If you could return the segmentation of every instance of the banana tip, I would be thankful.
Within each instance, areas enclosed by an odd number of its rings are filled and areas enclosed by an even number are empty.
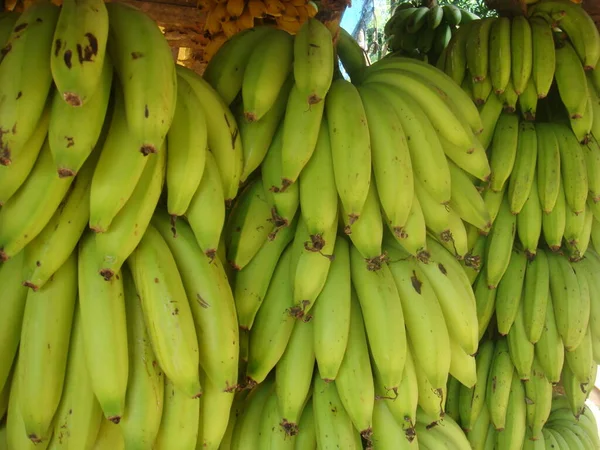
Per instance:
[[[108,269],[104,268],[106,269],[101,269],[99,272],[100,276],[102,276],[103,277],[105,281],[110,281],[114,275],[114,271],[110,269]]]
[[[108,420],[115,424],[119,424],[121,420],[121,416],[119,415],[116,415],[108,417]]]
[[[9,258],[9,257],[2,248],[1,250],[0,248],[0,262],[6,262]]]
[[[217,251],[216,249],[208,249],[205,253],[205,254],[211,262],[215,259]]]
[[[29,437],[29,438],[34,444],[38,444],[42,442],[42,439],[40,438],[35,434],[31,434],[27,436]]]
[[[284,430],[286,434],[286,435],[291,437],[297,435],[299,430],[298,425],[295,423],[287,421],[288,420],[284,418],[280,424],[280,425]]]
[[[26,287],[31,288],[34,292],[38,290],[39,288],[39,286],[30,281],[27,280],[22,283],[23,286]]]
[[[143,144],[140,148],[140,152],[141,152],[143,156],[148,156],[149,154],[153,154],[157,153],[157,150],[155,146],[151,144]]]
[[[73,177],[77,174],[76,173],[74,170],[66,168],[60,168],[57,170],[59,178],[64,178]]]
[[[247,122],[253,123],[251,122],[256,122],[258,119],[256,114],[252,112],[244,112],[244,116]]]
[[[64,92],[63,94],[63,98],[65,102],[71,106],[75,107],[79,107],[82,106],[82,100],[80,96],[75,93],[71,92]]]

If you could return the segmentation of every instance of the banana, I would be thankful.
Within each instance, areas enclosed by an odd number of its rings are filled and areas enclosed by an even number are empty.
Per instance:
[[[476,136],[482,146],[487,150],[492,142],[496,126],[503,108],[503,103],[498,95],[494,94],[489,96],[485,104],[479,107],[479,111],[483,125],[483,131]]]
[[[351,288],[349,244],[343,237],[337,237],[334,250],[332,263],[324,286],[314,306],[313,315],[314,350],[319,374],[322,379],[328,382],[336,378],[345,355],[350,328],[350,313],[351,297],[357,295]]]
[[[294,40],[291,35],[281,30],[272,32],[268,39],[261,39],[254,46],[244,73],[242,85],[242,97],[245,117],[248,121],[253,122],[261,119],[274,104],[282,87],[292,68],[292,61],[294,57]]]
[[[545,322],[539,339],[535,345],[535,351],[536,357],[548,379],[553,384],[558,383],[563,365],[565,352],[562,340],[558,332],[554,310],[551,298],[549,298],[546,307]]]
[[[168,215],[155,213],[152,222],[166,243],[172,254],[180,274],[187,297],[190,301],[190,307],[197,334],[200,365],[207,377],[221,390],[231,392],[237,385],[239,342],[238,325],[232,291],[230,287],[221,261],[217,258],[210,260],[195,242],[192,229],[183,222],[176,224],[174,233]]]
[[[491,363],[489,367],[489,375],[487,383],[486,398],[487,407],[489,408],[491,422],[497,431],[502,431],[505,427],[509,401],[509,397],[513,376],[515,370],[510,357],[508,343],[506,338],[502,338],[496,342]]]
[[[3,11],[0,15],[0,47],[4,47],[8,40],[15,24],[19,17],[20,13],[16,11]]]
[[[275,392],[279,411],[278,416],[282,419],[280,424],[288,438],[298,434],[299,422],[310,391],[315,363],[315,350],[313,336],[313,326],[312,321],[305,322],[297,320],[284,352],[275,367]]]
[[[337,42],[336,51],[342,65],[353,81],[357,80],[362,72],[366,67],[365,52],[355,39],[344,29],[340,27]]]
[[[538,99],[536,90],[533,79],[530,77],[523,92],[519,95],[518,99],[519,107],[521,114],[525,120],[530,121],[535,121],[536,113],[537,113]]]
[[[467,71],[467,58],[466,43],[470,36],[469,30],[474,24],[468,24],[463,27],[464,29],[454,34],[447,47],[447,57],[445,67],[445,71],[453,80],[457,84],[462,84]],[[471,79],[470,74],[467,78]]]
[[[43,1],[29,8],[21,14],[15,23],[7,42],[3,45],[0,69],[0,97],[2,101],[0,105],[0,165],[10,165],[13,158],[17,158],[28,141],[33,135],[43,113],[51,86],[52,78],[48,56],[52,47],[52,38],[59,13],[59,8],[49,2]]]
[[[309,18],[300,28],[294,39],[294,58],[293,69],[296,86],[305,96],[307,103],[311,105],[323,101],[331,85],[334,71],[334,50],[331,33],[327,27],[314,18]]]
[[[48,134],[49,144],[59,177],[75,176],[79,171],[96,146],[104,140],[106,128],[110,122],[105,119],[109,103],[112,84],[113,65],[108,55],[104,60],[98,86],[85,104],[76,108],[65,102],[57,91],[51,97],[51,107]],[[73,127],[74,122],[81,123],[79,127]]]
[[[191,398],[186,392],[182,391],[167,377],[164,378],[164,391],[163,410],[159,428],[153,448],[157,450],[164,449],[190,449],[195,448],[197,437],[200,411],[198,398]]]
[[[486,408],[486,395],[488,373],[491,365],[494,352],[494,342],[487,340],[482,343],[476,358],[476,376],[475,383],[471,386],[461,385],[460,390],[458,403],[460,420],[462,426],[465,431],[469,431],[474,425],[482,410]]]
[[[521,95],[525,90],[532,72],[533,56],[533,48],[531,27],[528,20],[523,16],[517,16],[512,19],[511,28],[510,46],[511,52],[511,67],[512,81],[516,95]]]
[[[532,439],[538,439],[543,438],[542,430],[547,421],[550,414],[550,410],[552,405],[552,385],[546,377],[537,359],[533,362],[532,376],[530,380],[524,384],[526,395],[527,424],[530,430]]]
[[[336,80],[331,86],[325,106],[327,114],[336,187],[344,210],[348,215],[349,227],[359,218],[366,200],[371,180],[371,162],[370,137],[365,110],[358,90],[349,82],[342,80]]]
[[[77,257],[73,252],[50,282],[37,292],[29,290],[24,312],[19,355],[20,365],[18,373],[20,389],[17,399],[23,419],[26,434],[34,444],[49,440],[53,417],[58,407],[63,389],[69,346],[71,326],[77,297]]]
[[[590,380],[579,380],[573,373],[568,364],[564,364],[561,375],[561,383],[564,389],[567,400],[572,414],[577,417],[581,414],[587,398],[591,390],[589,384]]]
[[[536,123],[537,147],[537,172],[538,190],[540,201],[543,211],[547,214],[552,212],[557,201],[559,195],[561,180],[561,155],[557,138],[551,125],[543,123]]]
[[[426,430],[430,431],[438,436],[438,440],[445,444],[446,447],[451,446],[458,449],[465,450],[471,448],[468,440],[460,426],[451,418],[444,418],[440,421],[432,420],[433,418],[424,413],[422,410],[418,410],[419,424],[426,424]]]
[[[295,441],[294,436],[290,436],[286,433],[284,428],[279,425],[280,415],[278,409],[278,396],[274,390],[267,399],[263,408],[261,416],[257,448],[266,449],[272,449],[293,450]]]
[[[397,391],[401,381],[407,350],[405,328],[399,325],[404,324],[404,317],[398,289],[390,269],[387,264],[383,264],[377,272],[369,271],[362,257],[356,248],[352,247],[350,252],[352,280],[362,309],[367,335],[374,363],[381,374],[382,383],[387,391]]]
[[[484,148],[480,141],[474,135],[472,141],[474,146],[467,150],[455,146],[444,139],[440,135],[440,141],[447,157],[468,174],[472,175],[483,181],[488,181],[491,176],[491,171],[488,159]]]
[[[200,99],[207,122],[208,136],[208,146],[214,157],[218,167],[226,201],[231,201],[236,197],[243,168],[243,158],[242,143],[238,127],[235,118],[225,103],[204,79],[190,69],[178,65],[176,69],[177,75],[186,80]]]
[[[534,259],[528,262],[523,290],[523,319],[526,333],[530,342],[534,344],[538,342],[544,329],[547,304],[550,295],[549,284],[550,274],[546,252],[542,249],[539,249]]]
[[[46,141],[34,166],[27,179],[21,187],[0,210],[0,260],[3,261],[15,255],[20,251],[40,233],[50,220],[68,191],[73,178],[63,179],[59,178],[55,170],[50,150]]]
[[[509,394],[505,429],[497,433],[497,446],[498,450],[502,450],[520,447],[525,439],[526,429],[526,407],[525,392],[522,381],[513,373]]]
[[[285,190],[291,184],[295,183],[303,169],[309,161],[317,145],[322,145],[320,141],[321,135],[322,122],[326,101],[307,106],[305,97],[295,84],[290,92],[285,111],[285,116],[283,120],[283,129],[282,172],[281,189]]]
[[[427,13],[427,24],[430,29],[435,29],[440,26],[444,17],[444,11],[441,5],[435,5],[428,9],[430,10]]]
[[[524,324],[523,301],[521,300],[511,332],[507,336],[509,351],[512,360],[515,367],[515,372],[519,378],[524,381],[528,381],[531,376],[532,368],[534,357],[534,345],[529,340]]]
[[[331,450],[329,449],[341,448],[352,450],[359,450],[360,448],[356,441],[355,432],[350,418],[344,407],[338,394],[335,382],[327,383],[315,374],[313,385],[313,394],[312,399],[316,432],[317,448]]]
[[[367,86],[359,87],[359,92],[363,103],[368,121],[374,177],[382,207],[392,226],[401,227],[405,225],[410,209],[414,193],[414,181],[409,146],[400,119],[392,106],[378,91],[371,89]]]
[[[474,357],[466,353],[464,349],[454,340],[450,339],[451,358],[449,372],[452,376],[459,380],[462,384],[468,387],[474,386],[477,380],[476,373],[476,365]]]
[[[531,29],[532,39],[532,67],[531,78],[535,86],[537,97],[541,99],[547,96],[553,81],[556,63],[556,59],[552,29],[547,22],[536,16],[528,18]]]
[[[119,425],[127,448],[144,449],[151,449],[159,429],[163,408],[164,386],[164,376],[160,367],[154,363],[156,359],[144,321],[144,317],[131,274],[126,265],[121,273],[127,317],[127,335],[129,374],[128,378],[125,405],[126,414],[121,418]]]
[[[296,224],[294,223],[289,226],[284,228],[277,233],[273,240],[267,240],[247,266],[237,273],[233,284],[235,304],[239,325],[243,329],[251,329],[256,315],[264,299],[275,269],[282,254],[286,247],[292,240],[294,236]]]
[[[536,168],[537,152],[537,136],[535,126],[529,122],[521,122],[519,125],[519,132],[517,148],[517,153],[513,169],[510,176],[508,191],[511,212],[516,215],[521,211],[529,196],[534,182],[534,177]]]
[[[469,355],[476,354],[478,342],[477,329],[477,313],[476,306],[472,301],[472,299],[454,286],[449,270],[442,261],[437,260],[432,256],[428,263],[423,263],[419,264],[420,269],[424,272],[428,280],[432,285],[441,308],[446,322],[451,340],[459,344],[462,349]]]
[[[360,218],[351,227],[349,221],[349,215],[342,207],[345,231],[349,236],[353,244],[369,264],[374,264],[373,268],[377,268],[381,261],[381,249],[383,233],[383,224],[377,190],[374,183],[370,183],[368,195],[364,205]]]
[[[223,391],[217,387],[205,377],[204,380],[204,391],[203,396],[200,402],[200,417],[197,443],[196,448],[200,450],[204,448],[211,449],[215,449],[219,448],[228,450],[232,448],[233,431],[239,417],[243,413],[248,392],[247,390],[242,391],[232,395]]]
[[[390,401],[384,400],[377,400],[374,405],[373,418],[373,431],[372,442],[374,448],[406,450],[413,448],[417,448],[419,444],[416,436],[410,442],[407,438],[404,431],[398,423],[388,407]]]
[[[480,194],[466,173],[451,161],[448,161],[448,165],[451,175],[451,191],[452,193],[449,206],[456,211],[463,220],[474,225],[483,232],[486,233],[491,227],[491,220],[485,204]]]
[[[446,382],[442,388],[436,388],[432,385],[414,357],[413,358],[418,391],[418,406],[422,409],[435,420],[440,420],[444,415],[444,409],[446,394]],[[409,344],[409,351],[414,355],[416,350]],[[415,423],[416,433],[419,434],[417,421]],[[445,377],[449,377],[447,373]]]
[[[594,123],[593,114],[593,101],[588,87],[588,95],[586,99],[584,112],[581,118],[569,118],[571,128],[580,143],[587,144],[592,137],[592,128]]]
[[[354,296],[351,305],[350,329],[346,351],[335,381],[339,397],[354,426],[364,438],[368,439],[372,431],[372,419],[375,395],[374,390],[374,384],[362,314],[358,299]]]
[[[160,153],[154,156],[145,166],[138,183],[134,189],[131,196],[112,221],[110,227],[106,232],[96,234],[95,237],[100,275],[109,280],[122,266],[141,240],[159,200],[163,185],[167,163],[167,153],[163,148]]]
[[[299,432],[295,440],[295,449],[302,450],[316,450],[316,426],[314,419],[313,402],[309,400],[303,410],[299,425]]]
[[[594,202],[600,201],[600,145],[593,135],[587,144],[581,146],[584,156],[586,164],[589,195]]]
[[[582,341],[588,326],[590,306],[589,286],[580,269],[575,270],[565,257],[559,255],[549,254],[549,265],[552,275],[550,279],[550,285],[557,326],[559,333],[562,338],[566,350],[570,351],[576,348]]]
[[[88,232],[83,238],[79,247],[78,267],[79,295],[87,364],[93,390],[103,410],[105,417],[117,424],[124,413],[128,376],[128,363],[127,346],[122,344],[127,342],[127,329],[122,275],[117,272],[108,282],[98,275],[98,264],[100,260],[94,234]]]
[[[215,257],[225,221],[225,198],[219,170],[214,156],[210,151],[206,151],[206,166],[202,178],[198,187],[191,200],[185,216],[193,231],[198,244],[205,253],[211,259]]]
[[[410,34],[415,34],[421,30],[425,25],[427,18],[429,8],[423,6],[417,8],[415,12],[408,17],[405,25],[406,27],[406,31]]]
[[[450,375],[448,380],[447,389],[447,395],[445,407],[445,415],[452,418],[455,422],[460,422],[460,414],[459,410],[460,406],[460,393],[462,384],[456,379]]]
[[[2,300],[0,304],[0,340],[1,344],[0,359],[0,389],[5,390],[9,387],[11,367],[13,367],[19,345],[21,333],[23,314],[25,309],[28,290],[21,285],[21,277],[23,265],[23,251],[15,257],[4,263],[0,267],[0,283],[3,287]]]
[[[583,340],[574,350],[565,352],[565,360],[574,376],[579,380],[589,380],[591,376],[591,369],[595,362],[593,361],[592,340],[591,332],[588,328]]]
[[[262,383],[253,389],[247,396],[245,400],[245,406],[238,418],[235,424],[232,437],[231,446],[231,450],[239,450],[257,448],[261,415],[266,402],[274,388],[272,378],[268,378]]]
[[[172,123],[175,111],[177,91],[177,77],[171,51],[156,23],[145,14],[135,8],[122,4],[111,4],[107,6],[110,25],[109,29],[108,48],[123,89],[125,101],[125,114],[132,141],[139,151],[145,155],[158,152]],[[156,86],[162,86],[159,91]]]
[[[167,377],[189,397],[194,398],[202,394],[198,373],[198,346],[194,323],[182,280],[177,268],[175,260],[165,240],[154,226],[149,225],[139,245],[128,259],[128,264],[131,270],[143,311],[153,349],[160,365]],[[173,299],[184,299],[180,302]]]
[[[428,280],[415,262],[406,260],[391,262],[389,266],[396,284],[400,296],[407,332],[407,337],[415,347],[419,349],[418,353],[414,355],[416,362],[432,385],[434,389],[438,390],[444,387],[450,365],[450,340],[444,316],[434,291]]]
[[[120,428],[107,419],[102,419],[102,420],[95,443],[93,447],[94,450],[125,450],[125,443]]]
[[[453,237],[450,232],[450,208],[446,205],[438,203],[433,199],[421,181],[417,179],[414,184],[415,193],[421,207],[427,228],[439,239],[443,242],[452,241]]]
[[[35,164],[46,138],[50,116],[48,107],[46,107],[32,135],[24,145],[17,160],[13,161],[10,166],[0,165],[0,206],[6,203],[18,190],[26,181],[28,176]]]
[[[518,95],[515,90],[512,80],[507,84],[504,92],[500,96],[504,106],[503,107],[504,111],[508,113],[514,113],[516,110],[518,99]]]
[[[463,126],[461,113],[455,113],[452,107],[446,102],[444,92],[435,83],[425,80],[419,75],[401,68],[385,68],[372,72],[366,80],[367,84],[375,83],[388,85],[399,94],[407,96],[421,108],[430,121],[435,130],[448,141],[461,148],[469,149],[471,145],[470,126]]]
[[[492,190],[498,192],[502,190],[505,184],[509,179],[516,161],[519,137],[519,117],[513,114],[501,113],[496,124],[492,142],[490,163],[491,173],[491,182],[490,186]]]
[[[410,98],[399,95],[396,91],[382,84],[372,82],[371,86],[389,99],[399,118],[408,142],[414,178],[418,178],[438,203],[447,203],[450,199],[450,174],[442,146],[436,132],[424,111],[420,108],[418,104]]]
[[[466,41],[466,53],[467,65],[474,83],[482,82],[487,78],[489,70],[489,45],[491,28],[495,21],[494,19],[482,19],[484,20],[473,22],[468,31],[469,38]]]
[[[520,212],[517,216],[517,232],[522,245],[527,255],[528,259],[534,258],[536,254],[539,240],[542,230],[542,222],[543,212],[541,208],[538,192],[538,183],[534,172],[534,179],[529,196]]]
[[[318,139],[313,153],[300,175],[299,180],[301,215],[310,235],[314,245],[323,246],[327,243],[323,241],[324,234],[337,219],[338,203],[338,198],[334,175],[333,162],[330,144],[328,123],[324,118],[320,126]]]
[[[535,5],[531,11],[531,15],[541,15],[548,14],[554,17],[559,15],[560,28],[565,31],[571,40],[576,43],[577,53],[586,70],[590,70],[595,67],[600,56],[600,38],[598,31],[590,17],[580,5],[557,0],[552,0]]]
[[[220,96],[226,104],[231,104],[242,88],[244,72],[249,62],[252,50],[256,45],[259,40],[267,38],[273,29],[268,26],[259,26],[244,30],[238,33],[224,43],[210,60],[204,72],[203,77],[214,89]]]
[[[224,231],[227,247],[227,258],[229,262],[236,270],[240,270],[248,264],[256,254],[267,239],[274,227],[271,221],[271,209],[266,201],[263,184],[258,178],[247,186],[241,194],[233,208],[226,223]]]
[[[582,254],[580,250],[580,241],[583,237],[586,220],[586,211],[577,215],[569,208],[567,208],[566,215],[564,238],[566,248],[567,248],[570,259],[575,261],[581,258]]]
[[[473,84],[472,88],[473,96],[473,100],[477,106],[483,105],[487,100],[492,92],[493,88],[492,81],[491,83],[490,77],[486,77],[483,81]]]
[[[149,159],[136,149],[136,143],[126,118],[126,108],[124,96],[121,91],[117,90],[111,123],[105,140],[102,147],[99,160],[93,177],[90,195],[90,212],[89,225],[91,229],[98,233],[106,232],[115,217],[131,196],[138,182]],[[120,183],[115,183],[114,179],[119,179]]]
[[[565,41],[555,50],[556,58],[556,64],[555,77],[558,90],[561,99],[571,119],[578,119],[583,117],[585,110],[588,97],[587,78],[576,51],[569,42]]]
[[[451,25],[455,26],[460,24],[462,20],[463,15],[462,14],[463,10],[453,5],[445,5],[441,8],[443,9],[443,14],[445,21]]]
[[[565,231],[567,210],[569,207],[566,203],[565,192],[561,181],[559,188],[558,198],[554,207],[550,213],[544,213],[542,220],[543,231],[544,237],[551,250],[555,252],[560,249]]]
[[[447,51],[446,49],[452,37],[453,32],[453,28],[448,24],[445,23],[440,26],[436,28],[433,38],[432,51],[433,49],[434,54],[438,55],[438,65],[436,67],[442,71],[446,68],[444,67],[446,58]]]
[[[490,418],[489,412],[487,407],[484,407],[472,427],[466,434],[468,440],[470,444],[472,449],[477,450],[482,450],[484,449],[491,423]]]
[[[480,340],[484,336],[495,310],[495,298],[497,294],[497,289],[489,289],[485,272],[481,272],[476,278],[474,287],[475,291],[478,325],[478,336]]]
[[[278,262],[265,297],[256,316],[250,335],[247,375],[251,382],[261,383],[280,359],[284,352],[296,321],[288,312],[293,305],[293,282],[290,276],[290,262],[292,255],[292,247],[288,246]]]
[[[245,182],[251,174],[261,164],[265,157],[275,134],[286,111],[286,107],[293,85],[293,80],[290,75],[281,89],[275,102],[271,108],[260,120],[253,122],[249,122],[238,113],[239,133],[241,137],[241,141],[243,152],[243,168],[241,178],[241,182]]]
[[[167,192],[167,207],[170,215],[181,216],[186,212],[194,195],[200,184],[205,167],[207,148],[207,125],[200,99],[195,94],[189,83],[182,77],[178,77],[177,86],[177,104],[172,125],[169,129],[166,138],[168,147],[166,176]]]
[[[511,72],[511,27],[510,18],[502,17],[494,21],[491,27],[489,38],[489,73],[494,92],[499,95],[503,93],[506,86],[510,80]]]
[[[495,221],[486,243],[486,270],[488,286],[492,289],[496,288],[503,277],[509,265],[511,258],[511,252],[515,236],[516,218],[511,212],[508,200],[505,196],[502,201]]]
[[[599,95],[598,90],[594,84],[593,76],[588,72],[587,77],[588,90],[589,98],[591,101],[592,115],[591,113],[592,119],[591,134],[594,138],[600,134],[600,99]],[[591,139],[592,141],[595,139]]]
[[[84,339],[79,309],[77,308],[74,313],[68,358],[63,391],[54,422],[54,430],[52,434],[52,439],[49,445],[52,449],[80,448],[85,449],[91,448],[95,441],[102,419],[102,411],[92,389],[92,384],[87,372],[86,363]]]

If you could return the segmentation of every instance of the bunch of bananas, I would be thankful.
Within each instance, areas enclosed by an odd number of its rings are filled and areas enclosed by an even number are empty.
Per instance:
[[[396,55],[404,55],[427,60],[434,65],[459,27],[465,24],[480,19],[475,14],[451,4],[445,5],[434,4],[430,6],[421,6],[409,1],[398,4],[384,28],[384,33],[388,43],[388,49]]]
[[[266,24],[273,24],[278,28],[295,35],[306,20],[315,16],[317,12],[317,5],[312,0],[199,0],[199,6],[206,14],[204,27],[209,39],[209,43],[204,50],[204,60],[209,61],[219,48],[229,39],[241,31]]]

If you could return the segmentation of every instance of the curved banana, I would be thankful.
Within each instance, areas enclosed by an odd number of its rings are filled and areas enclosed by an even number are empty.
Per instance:
[[[525,253],[514,247],[511,252],[510,259],[507,268],[498,285],[496,299],[496,307],[497,325],[499,333],[504,336],[509,333],[517,315],[522,301],[522,293],[527,265],[527,258]],[[493,253],[488,254],[493,256]]]
[[[109,26],[108,48],[123,89],[127,122],[134,145],[144,155],[158,152],[172,123],[175,111],[177,91],[177,78],[171,50],[156,23],[140,10],[124,4],[108,4]],[[162,86],[158,91],[155,86]]]
[[[234,117],[226,104],[203,78],[191,70],[179,65],[176,68],[177,75],[185,79],[192,87],[196,94],[200,99],[207,122],[208,136],[208,146],[214,157],[218,167],[226,200],[231,201],[236,197],[238,190],[243,168],[243,157],[242,144],[238,126]]]
[[[294,447],[295,437],[288,435],[283,427],[279,425],[280,416],[278,408],[278,396],[274,390],[269,395],[262,410],[260,422],[258,430],[258,440],[256,448],[265,449],[271,449],[292,450]]]
[[[561,181],[558,187],[558,196],[554,207],[551,212],[543,214],[542,221],[542,227],[544,238],[546,242],[552,251],[557,252],[561,247],[565,231],[567,210],[569,207],[566,203],[564,188]]]
[[[526,202],[534,182],[534,177],[536,169],[537,151],[537,137],[536,130],[533,124],[529,122],[520,122],[519,127],[517,149],[515,161],[510,177],[508,189],[508,196],[510,204],[510,209],[513,214],[518,214],[521,210]]]
[[[492,289],[496,288],[503,277],[508,267],[511,257],[511,252],[514,241],[516,230],[516,217],[511,213],[508,200],[505,196],[502,201],[495,221],[486,243],[486,270],[488,286]]]
[[[369,192],[360,217],[351,227],[349,221],[350,215],[342,209],[343,213],[343,220],[345,227],[345,231],[349,236],[353,244],[367,261],[377,264],[381,257],[381,247],[383,235],[383,222],[380,207],[379,199],[375,183],[370,183]]]
[[[530,342],[534,344],[538,342],[543,331],[545,323],[545,318],[550,292],[549,282],[550,276],[550,272],[546,253],[543,249],[539,249],[534,259],[529,261],[526,271],[522,300],[523,304],[523,319],[526,333]]]
[[[188,299],[176,262],[165,240],[154,226],[149,225],[139,245],[128,259],[128,264],[131,270],[148,329],[153,349],[164,372],[186,395],[192,398],[200,396],[202,392],[198,375],[199,359],[198,342]]]
[[[245,406],[234,426],[230,450],[250,450],[257,447],[259,438],[259,432],[262,416],[262,412],[269,397],[274,390],[274,384],[272,378],[268,378],[263,382],[253,388],[245,399]]]
[[[593,360],[592,343],[592,338],[591,333],[588,328],[582,342],[573,350],[565,352],[565,360],[574,376],[579,380],[589,380],[592,372],[592,366],[596,364]]]
[[[475,291],[478,325],[478,336],[480,340],[485,334],[495,311],[495,298],[497,294],[497,288],[490,289],[488,286],[486,273],[483,270],[476,278],[474,286]]]
[[[506,422],[508,411],[510,392],[515,369],[510,357],[507,339],[502,338],[496,342],[489,370],[489,375],[487,383],[486,398],[486,403],[490,413],[490,418],[491,422],[497,431],[501,431],[505,429]]]
[[[541,205],[544,212],[548,214],[553,210],[559,196],[561,180],[561,171],[560,167],[561,161],[561,156],[558,141],[551,125],[543,123],[536,123],[537,147],[537,172],[538,192]]]
[[[372,441],[375,448],[405,450],[409,450],[413,448],[419,448],[418,440],[416,437],[411,441],[408,440],[403,429],[400,426],[388,407],[389,401],[385,400],[376,400],[373,413],[373,432]]]
[[[561,45],[557,47],[555,52],[556,60],[555,79],[561,99],[571,119],[577,119],[583,117],[585,112],[588,95],[587,79],[579,58],[573,46],[567,41],[563,41]]]
[[[527,414],[527,423],[533,438],[538,438],[543,437],[542,430],[548,419],[551,410],[553,393],[552,384],[548,380],[536,357],[534,360],[531,379],[526,383],[524,383],[526,396],[531,402],[528,402],[526,406]]]
[[[51,281],[37,292],[29,290],[24,312],[19,355],[19,369],[18,374],[20,387],[17,399],[23,420],[26,434],[33,443],[42,443],[50,438],[52,419],[58,407],[63,389],[69,348],[70,334],[77,294],[77,256],[73,252],[70,257],[57,272]]]
[[[531,27],[526,17],[522,16],[517,16],[512,19],[511,26],[511,64],[512,84],[517,95],[521,95],[525,90],[532,72],[533,56],[533,47]]]
[[[230,421],[235,422],[237,418],[230,415],[233,414],[239,414],[242,406],[238,398],[246,398],[223,390],[207,377],[203,376],[202,380],[203,386],[203,395],[200,401],[200,417],[196,447],[198,449],[211,449],[215,450],[222,447]]]
[[[534,345],[529,341],[524,324],[523,311],[523,301],[521,301],[512,327],[507,336],[507,340],[509,349],[509,353],[515,367],[515,372],[521,381],[528,381],[531,376],[532,368],[534,357]]]
[[[483,125],[483,131],[476,136],[483,148],[487,150],[492,142],[497,122],[503,109],[503,103],[498,95],[494,94],[489,96],[485,104],[479,107],[479,111]]]
[[[511,73],[511,22],[509,18],[501,17],[494,21],[491,27],[489,38],[489,74],[494,91],[497,95],[502,94],[510,79]]]
[[[49,56],[52,48],[52,37],[59,14],[59,8],[51,3],[44,1],[27,8],[18,18],[3,48],[0,69],[0,96],[3,100],[0,112],[0,165],[10,165],[13,158],[17,158],[23,147],[32,136],[43,113],[52,81]]]
[[[496,19],[487,18],[480,21],[474,21],[468,31],[468,37],[466,41],[466,55],[467,65],[474,83],[478,83],[482,82],[487,78],[489,71],[489,45],[491,28]]]
[[[448,161],[448,165],[451,175],[451,197],[449,206],[465,221],[474,225],[486,234],[491,227],[491,219],[483,199],[475,186],[467,174],[459,167],[451,161]]]
[[[340,27],[338,37],[337,35],[336,51],[340,61],[348,74],[349,74],[353,81],[360,77],[361,73],[366,67],[365,53],[362,48],[346,30]]]
[[[560,382],[561,372],[563,367],[565,351],[563,343],[558,331],[552,299],[550,297],[546,306],[545,322],[539,339],[535,345],[535,353],[538,361],[549,381],[554,384]]]
[[[463,428],[468,431],[474,426],[482,410],[486,408],[488,377],[494,352],[494,342],[487,340],[482,344],[476,357],[476,379],[473,386],[461,385],[459,397],[459,415]]]
[[[538,98],[542,99],[548,95],[554,76],[556,64],[556,59],[552,29],[547,22],[540,18],[535,16],[529,18],[532,36],[532,70],[531,77],[534,83]]]
[[[538,183],[534,172],[534,178],[530,193],[523,207],[517,217],[517,232],[522,245],[529,259],[534,258],[536,254],[539,240],[542,230],[542,221],[543,213],[540,202],[538,192]]]
[[[506,450],[520,446],[524,442],[526,431],[526,404],[524,387],[522,383],[514,373],[513,375],[509,395],[505,429],[497,433],[497,439],[496,441],[498,450]]]
[[[451,358],[449,372],[452,376],[459,380],[462,384],[468,387],[471,387],[475,385],[477,380],[475,358],[465,352],[465,351],[456,341],[451,338],[450,343]]]

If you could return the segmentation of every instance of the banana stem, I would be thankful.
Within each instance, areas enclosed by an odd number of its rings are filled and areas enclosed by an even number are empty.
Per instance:
[[[324,24],[330,31],[334,39],[336,43],[342,17],[345,10],[351,4],[351,0],[322,0],[319,5],[319,11],[315,17]]]

